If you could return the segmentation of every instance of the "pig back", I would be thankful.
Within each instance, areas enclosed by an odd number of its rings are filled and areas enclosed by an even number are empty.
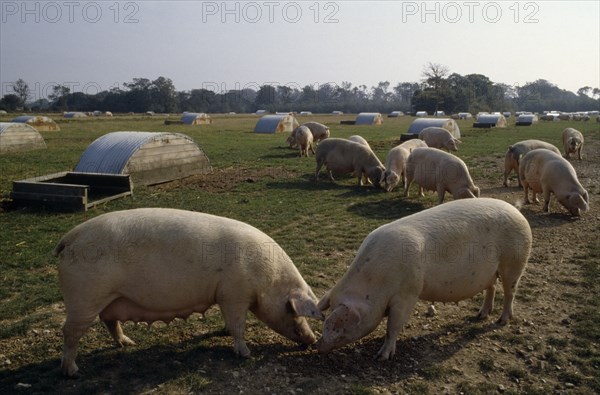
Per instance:
[[[64,236],[55,249],[55,253],[59,258],[59,276],[63,290],[93,285],[104,288],[97,293],[116,292],[133,292],[141,300],[140,292],[161,304],[161,299],[157,295],[169,296],[168,304],[185,304],[185,298],[210,300],[219,282],[225,278],[230,285],[255,289],[281,271],[289,269],[296,270],[290,259],[275,241],[257,229],[247,224],[234,220],[202,213],[171,209],[154,208],[128,210],[105,214],[90,220],[76,227]]]
[[[349,277],[370,279],[383,288],[385,283],[393,283],[392,287],[400,286],[404,289],[413,289],[422,299],[440,301],[458,301],[472,296],[489,286],[500,266],[513,266],[516,271],[522,272],[530,252],[532,236],[528,222],[516,208],[501,200],[486,198],[455,200],[400,219],[376,229],[364,241],[349,271]]]

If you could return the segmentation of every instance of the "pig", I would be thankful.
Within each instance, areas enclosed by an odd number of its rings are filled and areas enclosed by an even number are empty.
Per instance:
[[[405,142],[391,149],[388,154],[385,166],[386,170],[384,174],[384,188],[387,192],[391,192],[402,178],[403,185],[406,185],[406,174],[405,170],[407,161],[411,150],[414,148],[423,147],[427,147],[427,145],[423,140],[415,139],[405,141]]]
[[[304,155],[309,156],[308,153],[309,149],[314,155],[315,153],[313,146],[313,136],[309,128],[305,126],[300,126],[296,129],[295,136],[295,145],[299,148],[300,152],[300,158]]]
[[[330,138],[321,142],[316,149],[316,160],[317,164],[315,174],[315,180],[318,181],[318,175],[321,168],[325,165],[328,171],[331,180],[334,181],[332,172],[343,174],[353,173],[357,177],[358,185],[363,186],[363,176],[367,177],[375,187],[379,187],[382,181],[385,170],[384,166],[375,154],[369,147],[349,140],[338,138]]]
[[[422,130],[419,134],[419,139],[424,140],[428,147],[436,148],[448,151],[458,151],[457,143],[462,143],[459,139],[454,138],[451,133],[447,130],[443,128],[439,127],[427,127]]]
[[[505,325],[513,315],[513,302],[519,281],[527,264],[532,244],[532,233],[527,220],[515,207],[499,199],[481,198],[473,200],[457,200],[413,214],[377,228],[365,238],[347,272],[319,301],[318,307],[323,310],[332,309],[324,322],[322,336],[316,343],[317,351],[326,353],[355,341],[371,333],[387,314],[387,330],[384,343],[376,355],[381,360],[391,359],[395,353],[397,337],[411,316],[418,299],[433,302],[456,302],[469,298],[485,290],[485,298],[477,316],[482,319],[487,317],[493,309],[497,278],[501,279],[504,292],[503,309],[497,324]]]
[[[553,193],[560,204],[566,208],[572,216],[580,216],[582,212],[587,212],[589,208],[589,197],[588,193],[579,182],[575,170],[571,164],[559,154],[543,149],[536,149],[528,152],[521,160],[519,167],[519,177],[524,189],[525,203],[529,204],[529,190],[531,188],[534,202],[538,202],[537,193],[542,192],[544,200],[543,210],[548,213],[551,193]]]
[[[326,125],[316,122],[310,121],[312,122],[307,122],[302,124],[301,126],[305,126],[309,128],[313,136],[314,143],[317,143],[330,137],[330,129]]]
[[[577,153],[578,159],[580,160],[582,159],[581,155],[582,147],[583,149],[584,138],[581,132],[573,128],[565,128],[562,133],[562,140],[565,153],[565,158],[569,159],[571,153]]]
[[[410,185],[414,180],[419,186],[419,194],[423,197],[423,189],[436,191],[438,195],[438,204],[443,203],[446,191],[452,194],[454,199],[473,198],[480,196],[480,189],[475,186],[465,163],[458,157],[435,148],[414,148],[408,158],[406,169],[406,180],[404,190],[404,196],[408,198]]]
[[[364,145],[370,148],[371,148],[367,141],[361,136],[359,135],[354,135],[349,137],[348,136],[348,140],[353,141],[360,144]]]
[[[170,321],[177,317],[184,318],[195,312],[202,313],[215,304],[219,304],[226,326],[234,340],[234,352],[245,358],[251,353],[244,340],[246,314],[248,310],[278,333],[296,342],[312,345],[316,339],[304,316],[324,318],[316,305],[317,299],[288,256],[274,240],[254,227],[232,219],[195,212],[163,208],[141,208],[103,214],[76,226],[60,240],[53,252],[59,258],[58,275],[66,310],[66,320],[63,327],[64,345],[61,367],[62,374],[73,377],[79,371],[75,361],[79,341],[98,316],[103,321],[114,340],[120,346],[135,344],[124,334],[120,323],[130,320],[136,322]]]
[[[508,187],[508,175],[514,170],[518,176],[519,168],[519,162],[522,156],[531,150],[541,148],[549,150],[560,155],[559,149],[555,146],[549,143],[539,140],[532,139],[518,142],[510,146],[507,151],[505,156],[504,177],[503,186]],[[518,186],[522,187],[520,179],[517,176],[518,182]]]

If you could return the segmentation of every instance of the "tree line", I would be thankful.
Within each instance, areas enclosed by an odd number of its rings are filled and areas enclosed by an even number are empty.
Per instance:
[[[523,111],[542,112],[546,110],[556,110],[568,112],[600,110],[600,89],[587,86],[581,88],[575,93],[562,89],[546,80],[540,79],[521,86],[514,86],[494,82],[482,74],[461,75],[449,72],[445,66],[429,62],[424,68],[421,82],[401,82],[394,86],[388,81],[379,82],[376,86],[354,85],[349,82],[308,85],[301,87],[263,85],[254,89],[250,88],[220,92],[204,89],[193,89],[189,91],[177,91],[171,79],[161,76],[156,79],[136,78],[122,86],[94,94],[72,92],[68,86],[54,85],[48,97],[31,103],[26,100],[31,94],[28,85],[22,78],[12,84],[13,93],[4,95],[0,101],[0,108],[9,111],[108,111],[120,113],[143,113],[149,111],[161,113],[192,112],[223,113],[246,113],[264,110],[271,112],[306,111],[317,113],[328,113],[334,111],[353,113],[367,111],[387,113],[396,110],[412,113],[419,111],[443,111],[447,113],[491,111]]]

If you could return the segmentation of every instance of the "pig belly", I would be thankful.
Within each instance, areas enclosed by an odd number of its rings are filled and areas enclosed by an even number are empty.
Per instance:
[[[345,161],[344,162],[338,161],[327,161],[326,164],[327,169],[334,173],[339,174],[345,174],[354,172],[354,169],[351,164]]]
[[[419,298],[423,300],[434,302],[457,302],[474,296],[495,283],[497,278],[497,272],[494,270],[483,273],[477,273],[473,271],[469,271],[462,275],[446,276],[448,277],[432,280],[426,280]]]
[[[206,304],[196,304],[196,305],[163,311],[153,310],[151,306],[143,306],[130,299],[124,297],[120,297],[111,302],[108,306],[101,311],[99,315],[100,319],[107,321],[118,321],[125,322],[127,321],[152,323],[156,321],[161,321],[168,323],[177,318],[185,319],[195,312],[203,313],[211,306]]]

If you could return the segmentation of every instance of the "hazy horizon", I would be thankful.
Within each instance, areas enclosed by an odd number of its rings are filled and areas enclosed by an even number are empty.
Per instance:
[[[329,83],[375,86],[381,81],[389,81],[392,87],[401,82],[421,81],[423,66],[428,62],[438,63],[459,74],[483,74],[495,82],[520,86],[541,78],[573,93],[583,86],[600,87],[600,6],[598,1],[482,2],[377,2],[355,1],[312,2],[296,1],[235,2],[165,1],[94,2],[0,1],[1,20],[0,29],[0,96],[11,92],[11,84],[20,77],[29,84],[34,99],[45,97],[56,83],[69,86],[72,92],[96,93],[142,77],[153,80],[161,76],[171,78],[178,91],[204,88],[221,92],[266,84],[299,87]]]

